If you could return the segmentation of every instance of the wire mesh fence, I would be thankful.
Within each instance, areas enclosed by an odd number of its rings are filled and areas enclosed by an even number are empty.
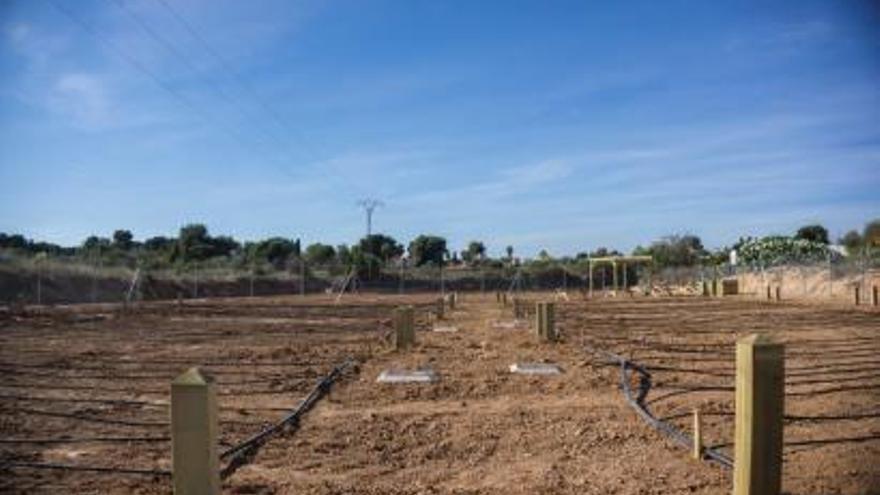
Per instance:
[[[246,297],[368,290],[391,293],[463,291],[554,290],[606,294],[619,290],[659,294],[697,293],[702,281],[736,277],[741,294],[762,294],[768,285],[778,287],[787,298],[844,300],[853,297],[856,290],[865,301],[871,298],[874,285],[880,284],[880,258],[875,256],[838,257],[822,262],[783,262],[768,266],[752,264],[729,264],[656,267],[650,264],[631,266],[593,266],[591,281],[588,260],[535,262],[519,265],[498,263],[472,266],[462,264],[443,267],[431,265],[416,267],[396,262],[363,266],[356,270],[348,263],[310,263],[301,259],[292,259],[279,266],[232,266],[216,263],[195,263],[175,268],[154,268],[132,265],[103,265],[101,261],[45,257],[20,258],[5,256],[0,252],[0,302],[11,305],[150,301],[215,297]]]

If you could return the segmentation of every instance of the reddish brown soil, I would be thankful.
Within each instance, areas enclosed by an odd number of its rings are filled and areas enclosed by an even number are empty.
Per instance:
[[[103,307],[67,308],[0,322],[0,465],[10,461],[169,470],[168,383],[181,370],[198,363],[217,377],[220,386],[221,446],[231,445],[278,418],[298,403],[320,377],[349,355],[362,362],[303,420],[300,431],[275,438],[224,484],[227,493],[729,493],[731,472],[715,464],[697,461],[642,422],[624,400],[619,386],[619,369],[583,350],[584,344],[622,354],[652,369],[654,384],[647,403],[656,414],[689,432],[691,409],[702,410],[706,441],[730,454],[733,422],[733,349],[737,336],[764,331],[787,344],[784,489],[791,494],[880,493],[880,311],[761,302],[747,299],[607,299],[558,303],[558,323],[565,335],[564,343],[538,345],[529,329],[493,329],[488,321],[512,316],[488,298],[465,294],[447,323],[458,326],[458,333],[432,333],[421,306],[417,348],[410,352],[389,351],[380,339],[389,328],[390,309],[402,302],[428,303],[431,296],[360,296],[336,305],[325,296],[200,301],[181,308],[155,303],[123,316]],[[8,467],[0,474],[0,493],[171,493],[168,477],[70,472]],[[442,375],[439,384],[380,386],[374,379],[383,368],[431,366]],[[565,370],[558,377],[527,377],[510,375],[506,368],[515,361],[552,361]],[[68,439],[64,444],[14,443],[26,439]],[[95,441],[93,437],[134,439],[123,441]]]

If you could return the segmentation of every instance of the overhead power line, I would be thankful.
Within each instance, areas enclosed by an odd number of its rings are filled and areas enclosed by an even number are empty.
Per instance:
[[[191,35],[204,50],[210,56],[216,61],[222,72],[226,73],[229,78],[237,83],[240,94],[250,98],[284,134],[294,139],[304,152],[324,168],[331,168],[330,173],[326,174],[325,178],[333,181],[351,190],[357,191],[361,194],[368,194],[363,186],[349,177],[347,172],[336,167],[331,163],[321,162],[322,158],[328,156],[313,138],[308,139],[299,127],[294,125],[277,110],[277,105],[270,104],[242,74],[222,51],[215,48],[202,34],[198,28],[167,0],[154,0],[160,5]]]
[[[273,141],[282,148],[287,146],[285,142],[276,135],[265,125],[264,120],[252,117],[246,110],[246,106],[229,94],[215,81],[203,75],[195,63],[170,40],[155,29],[140,15],[134,11],[122,0],[107,0],[114,2],[121,10],[125,11],[129,18],[134,22],[154,41],[180,61],[194,76],[198,78],[218,96],[232,106],[236,108],[241,116],[255,124],[255,128],[264,134],[269,140]]]
[[[202,36],[198,29],[170,4],[165,0],[156,0],[202,47],[207,53],[217,61],[219,65],[259,106],[282,130],[293,135],[312,157],[317,158],[318,154],[312,145],[302,136],[300,131],[292,126],[278,113],[276,109],[263,98],[259,94],[246,78],[242,77],[239,71],[217,50]]]
[[[88,23],[66,6],[55,0],[47,0],[53,7],[130,65],[146,76],[161,89],[168,94],[179,104],[209,123],[215,123],[217,119],[194,103],[182,93],[166,82],[137,58],[111,41],[97,29]],[[264,150],[254,146],[245,140],[239,132],[224,125],[218,127],[228,134],[235,140],[244,147],[259,154],[265,155]]]

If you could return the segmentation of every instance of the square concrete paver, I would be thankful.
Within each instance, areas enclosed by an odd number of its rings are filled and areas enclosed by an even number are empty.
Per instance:
[[[526,328],[529,326],[529,323],[523,320],[495,320],[490,323],[491,328],[495,329],[508,330]]]
[[[509,368],[511,373],[530,375],[557,375],[562,373],[561,369],[558,365],[551,363],[516,363],[509,366]]]
[[[439,376],[433,369],[421,369],[419,370],[385,370],[380,373],[377,379],[378,383],[398,384],[405,383],[432,383],[439,380]]]

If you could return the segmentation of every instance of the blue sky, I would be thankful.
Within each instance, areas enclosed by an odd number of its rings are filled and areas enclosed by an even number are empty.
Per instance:
[[[364,218],[355,203],[359,197],[378,197],[387,204],[375,216],[373,229],[407,240],[422,232],[445,235],[456,250],[473,238],[485,241],[493,255],[509,244],[526,257],[545,247],[553,255],[607,246],[628,250],[669,233],[696,233],[710,246],[726,245],[742,235],[787,233],[807,222],[822,222],[836,236],[880,214],[880,11],[869,2],[541,2],[112,0],[0,1],[0,230],[68,244],[118,228],[131,228],[137,238],[173,233],[186,222],[205,222],[211,231],[248,239],[279,235],[332,243],[353,242],[364,233]]]

